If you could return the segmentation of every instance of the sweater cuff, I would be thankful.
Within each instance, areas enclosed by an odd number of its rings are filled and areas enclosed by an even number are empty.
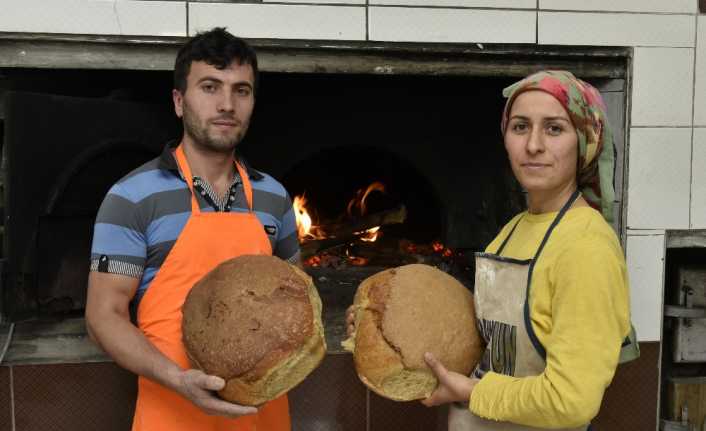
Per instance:
[[[483,418],[493,420],[499,420],[497,408],[491,400],[495,398],[491,393],[499,387],[511,377],[489,371],[483,376],[475,386],[471,394],[469,401],[469,408],[472,413]]]

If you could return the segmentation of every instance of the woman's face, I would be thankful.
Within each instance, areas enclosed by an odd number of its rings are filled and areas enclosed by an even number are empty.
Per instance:
[[[530,195],[548,195],[559,194],[568,190],[572,191],[576,188],[578,149],[578,138],[575,128],[563,106],[551,95],[542,91],[532,90],[520,94],[515,100],[511,108],[507,128],[505,132],[504,141],[513,172],[520,183]]]

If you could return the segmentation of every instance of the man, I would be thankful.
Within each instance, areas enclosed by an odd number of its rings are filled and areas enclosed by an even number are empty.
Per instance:
[[[175,63],[173,99],[176,115],[183,119],[184,133],[178,146],[167,145],[162,155],[128,174],[110,189],[97,215],[93,242],[86,311],[88,333],[118,364],[138,375],[138,397],[132,430],[230,430],[241,431],[260,430],[277,431],[290,429],[286,395],[258,408],[236,405],[220,399],[212,392],[224,388],[225,380],[190,368],[181,339],[181,306],[192,285],[222,261],[244,254],[274,254],[293,263],[299,262],[299,249],[291,200],[283,187],[272,178],[251,168],[236,155],[236,147],[247,131],[254,105],[258,74],[256,54],[245,42],[220,28],[193,37],[179,52]]]

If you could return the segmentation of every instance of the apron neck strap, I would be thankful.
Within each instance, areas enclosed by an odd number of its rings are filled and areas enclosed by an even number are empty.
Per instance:
[[[541,252],[549,238],[552,232],[557,225],[581,194],[579,190],[575,190],[562,207],[548,229],[534,257],[534,261],[538,258]],[[512,229],[495,254],[500,255],[522,219],[522,217],[520,217],[513,227]]]
[[[581,194],[577,188],[572,194],[567,201],[563,206],[551,224],[546,233],[535,255],[533,260],[536,261],[539,257],[551,234],[555,228],[559,223],[566,213],[580,196]]]
[[[175,157],[178,165],[183,175],[191,194],[191,203],[192,213],[199,214],[201,211],[193,189],[193,177],[181,143],[179,144],[175,151]],[[236,168],[242,180],[249,211],[252,211],[252,189],[248,174],[244,167],[239,162],[235,161]]]
[[[253,211],[253,193],[251,184],[249,176],[247,171],[243,165],[236,160],[235,165],[238,172],[243,183],[243,188],[246,198],[248,206],[249,211]]]

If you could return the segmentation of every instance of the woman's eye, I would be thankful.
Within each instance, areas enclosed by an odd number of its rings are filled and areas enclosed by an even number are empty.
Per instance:
[[[547,128],[548,133],[553,136],[557,136],[563,132],[563,128],[561,126],[557,125],[548,125]]]
[[[512,125],[512,130],[517,133],[521,133],[527,130],[527,124],[525,123],[516,123]]]

